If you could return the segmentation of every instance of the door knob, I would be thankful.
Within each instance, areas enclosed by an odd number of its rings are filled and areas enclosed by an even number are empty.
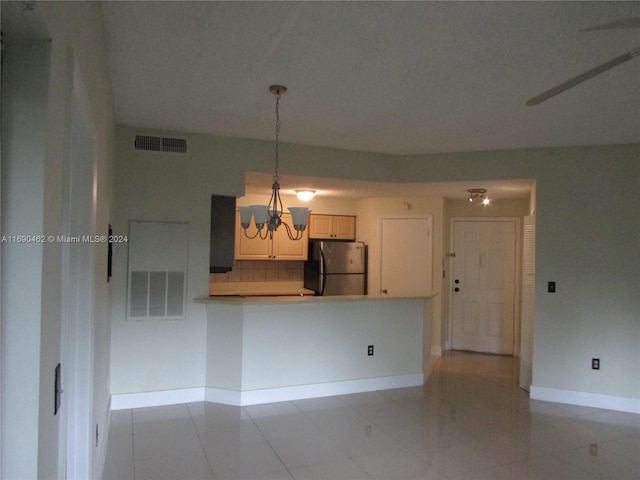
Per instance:
[[[455,287],[454,291],[457,292],[459,292],[459,288],[457,287]]]
[[[387,294],[388,294],[388,293],[387,289],[383,289],[382,292],[382,293]]]

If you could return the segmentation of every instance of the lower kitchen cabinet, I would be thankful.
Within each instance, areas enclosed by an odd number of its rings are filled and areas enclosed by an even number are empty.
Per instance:
[[[240,222],[239,212],[236,212],[235,255],[235,260],[296,260],[294,261],[306,260],[308,256],[308,230],[305,230],[302,239],[294,241],[288,237],[286,227],[282,224],[274,234],[272,239],[268,238],[263,240],[258,236],[252,239],[249,238],[245,235]],[[281,219],[293,229],[290,213],[284,213]],[[252,237],[257,230],[253,221],[246,232]]]

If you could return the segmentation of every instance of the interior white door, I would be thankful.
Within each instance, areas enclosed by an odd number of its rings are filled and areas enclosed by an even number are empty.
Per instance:
[[[432,288],[432,250],[431,217],[425,216],[421,217],[380,218],[380,293],[395,296],[419,296],[429,294]]]
[[[503,354],[513,354],[515,305],[515,291],[516,221],[464,221],[454,220],[453,233],[453,282],[451,295],[452,301],[452,345],[454,349]]]

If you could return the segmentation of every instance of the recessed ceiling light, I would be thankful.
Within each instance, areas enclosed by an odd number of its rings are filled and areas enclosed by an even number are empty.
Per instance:
[[[313,198],[315,194],[315,190],[295,190],[297,197],[302,201],[309,201]]]

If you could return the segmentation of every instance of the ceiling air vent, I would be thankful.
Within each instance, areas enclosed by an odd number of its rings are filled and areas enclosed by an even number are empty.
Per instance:
[[[135,135],[134,146],[135,150],[142,151],[176,153],[180,153],[184,154],[187,153],[187,140],[183,138],[175,138],[144,135]]]

